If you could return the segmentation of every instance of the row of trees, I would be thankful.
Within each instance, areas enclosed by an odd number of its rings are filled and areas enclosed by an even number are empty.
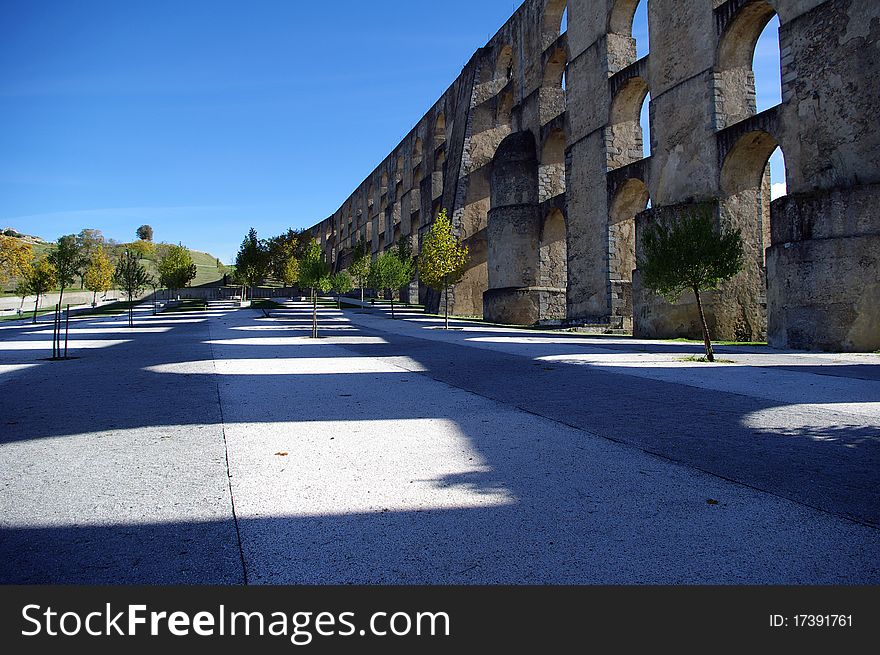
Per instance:
[[[182,245],[160,244],[156,245],[143,238],[122,247],[118,244],[105,242],[99,230],[83,230],[77,235],[66,235],[59,238],[54,247],[42,257],[35,257],[32,245],[17,238],[0,235],[0,283],[6,283],[13,277],[17,280],[16,293],[24,299],[28,295],[35,295],[34,320],[35,321],[41,297],[56,288],[60,290],[59,303],[63,302],[64,292],[74,284],[76,277],[80,277],[81,287],[93,292],[93,304],[97,301],[97,293],[106,293],[115,284],[125,291],[130,303],[148,287],[169,289],[169,292],[183,287],[196,277],[197,269],[188,250]],[[152,239],[152,229],[145,225],[138,228],[138,236]],[[152,274],[143,263],[145,253],[155,256],[147,262],[156,269]]]
[[[441,210],[422,246],[418,261],[414,258],[410,241],[407,237],[402,237],[395,248],[373,258],[369,246],[363,238],[355,245],[348,268],[333,274],[317,242],[307,232],[292,230],[267,240],[260,240],[252,227],[242,243],[236,258],[236,279],[242,286],[242,299],[246,298],[247,291],[271,278],[287,286],[297,285],[301,288],[309,290],[313,311],[312,337],[317,337],[317,293],[333,291],[338,297],[358,286],[363,301],[365,288],[370,288],[380,293],[391,290],[391,313],[394,318],[394,292],[407,286],[417,277],[425,284],[439,291],[446,291],[461,278],[467,262],[468,248],[460,244],[454,234],[446,210]],[[445,325],[448,330],[448,301],[445,305]]]

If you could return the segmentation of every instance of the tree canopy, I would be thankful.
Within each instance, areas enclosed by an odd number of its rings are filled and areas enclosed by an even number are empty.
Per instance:
[[[695,294],[703,332],[707,359],[714,361],[709,333],[700,296],[701,291],[716,289],[720,283],[736,275],[744,266],[744,255],[740,231],[715,225],[713,206],[702,203],[677,218],[667,217],[656,221],[647,228],[642,238],[642,255],[637,262],[643,285],[671,302],[676,302],[684,291],[691,290]]]
[[[113,281],[114,270],[104,248],[99,246],[92,254],[83,274],[83,283],[85,288],[93,292],[93,302],[98,292],[104,293],[110,289]]]
[[[265,241],[258,238],[255,228],[250,228],[238,251],[235,262],[236,269],[235,274],[237,279],[246,286],[251,287],[257,286],[265,280],[269,271],[268,247]]]
[[[433,289],[441,291],[460,280],[464,272],[468,259],[468,247],[460,244],[459,240],[455,237],[445,209],[439,213],[423,243],[419,257],[419,277],[422,282]]]
[[[150,225],[144,224],[137,228],[136,233],[137,238],[140,240],[149,242],[153,241],[153,235],[154,237],[153,229]]]
[[[33,258],[33,250],[31,245],[17,238],[0,235],[0,283],[5,283],[13,276],[22,276],[27,270]]]
[[[58,238],[56,247],[47,256],[55,270],[56,282],[60,288],[62,297],[65,289],[73,284],[75,277],[83,266],[83,257],[76,236],[71,234]]]
[[[198,270],[188,249],[181,244],[168,246],[158,264],[159,284],[169,289],[179,289],[188,285],[196,276]]]

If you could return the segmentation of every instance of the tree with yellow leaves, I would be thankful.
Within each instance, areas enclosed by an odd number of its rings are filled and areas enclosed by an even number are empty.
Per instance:
[[[114,268],[111,264],[110,260],[102,246],[98,246],[91,256],[83,275],[83,280],[85,288],[93,292],[93,307],[96,303],[96,297],[98,292],[106,293],[111,288],[114,272]]]
[[[0,283],[6,283],[10,277],[23,275],[27,272],[33,257],[32,245],[16,238],[0,235]]]
[[[461,279],[468,261],[468,246],[463,246],[453,233],[452,226],[444,208],[439,213],[422,245],[418,260],[419,279],[426,285],[438,291],[445,292],[445,329],[449,330],[448,311],[448,296],[450,287]]]

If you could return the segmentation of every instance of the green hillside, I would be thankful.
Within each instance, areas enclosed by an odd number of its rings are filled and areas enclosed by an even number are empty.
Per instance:
[[[218,286],[222,284],[224,274],[231,274],[234,268],[223,266],[216,257],[209,253],[193,250],[189,250],[192,258],[197,267],[197,274],[191,285],[192,287],[209,286]],[[36,258],[42,258],[56,247],[54,243],[33,243],[32,248]],[[151,274],[156,275],[158,255],[153,254],[140,261]],[[6,296],[14,294],[14,290],[17,280],[13,278],[4,284],[0,294]],[[111,257],[115,256],[122,246],[117,245],[108,247]],[[77,279],[71,290],[79,290],[81,282]],[[156,244],[159,249],[162,244]]]

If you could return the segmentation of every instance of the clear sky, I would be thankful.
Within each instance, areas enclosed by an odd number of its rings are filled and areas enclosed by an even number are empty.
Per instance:
[[[509,0],[446,0],[442,4],[409,0],[306,2],[288,0],[152,0],[148,2],[101,0],[2,0],[0,14],[0,224],[49,239],[90,226],[119,241],[132,240],[138,224],[152,224],[157,240],[179,241],[230,262],[248,227],[255,226],[262,237],[313,224],[331,214],[406,134],[451,83],[474,52],[490,38],[520,4]],[[767,107],[778,102],[778,56],[774,40],[759,43],[756,59],[760,103]],[[646,29],[643,6],[633,29],[644,51]]]

